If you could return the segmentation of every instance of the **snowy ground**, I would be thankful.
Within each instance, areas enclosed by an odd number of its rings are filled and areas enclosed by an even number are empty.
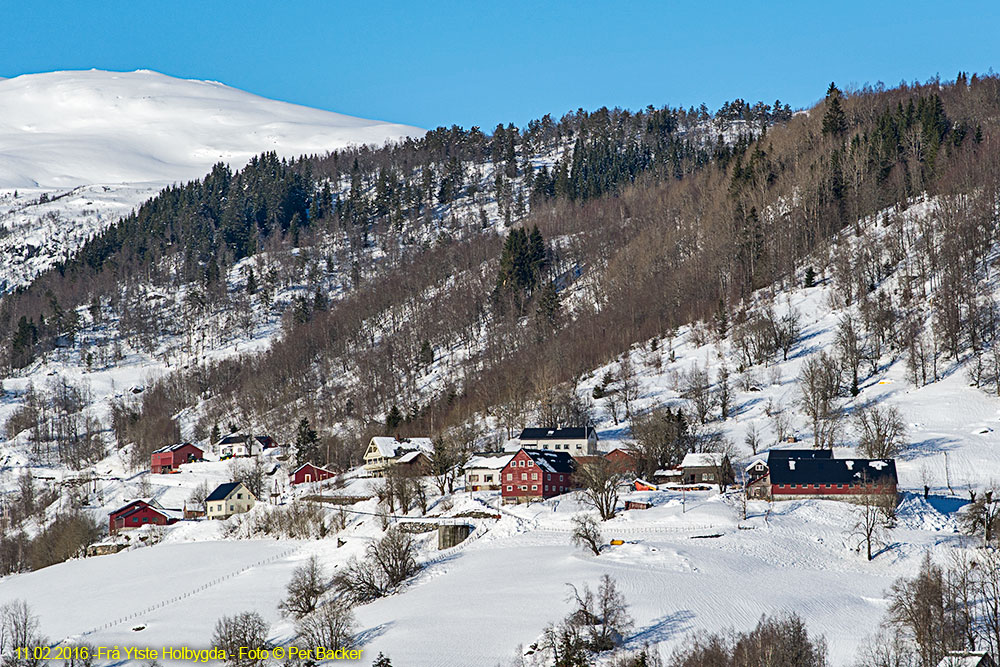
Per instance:
[[[429,538],[422,553],[430,564],[402,593],[356,609],[367,664],[381,651],[403,665],[509,664],[521,646],[531,645],[548,623],[558,621],[568,610],[568,584],[594,586],[605,572],[618,581],[636,620],[627,645],[657,644],[665,654],[691,630],[752,626],[761,614],[795,610],[828,639],[834,665],[848,664],[862,635],[876,626],[885,610],[884,591],[896,577],[914,571],[925,548],[939,555],[960,542],[951,519],[917,497],[907,496],[893,546],[870,564],[844,543],[850,507],[829,500],[777,504],[765,519],[766,502],[752,503],[748,520],[740,521],[736,507],[715,492],[687,493],[683,506],[678,492],[642,494],[656,504],[651,510],[626,512],[603,526],[604,539],[621,538],[626,544],[608,548],[597,558],[570,546],[569,519],[582,507],[570,496],[505,511],[500,521],[480,520],[468,542],[438,554]],[[172,528],[162,544],[107,556],[71,561],[37,572],[9,577],[0,582],[0,599],[28,599],[51,639],[83,640],[95,645],[208,646],[216,617],[254,608],[272,624],[271,639],[277,643],[290,642],[294,630],[275,608],[294,567],[316,553],[330,572],[361,551],[377,529],[366,521],[342,533],[348,544],[337,550],[335,540],[302,541],[284,540],[218,541],[215,522],[187,522]],[[455,511],[476,503],[462,498]]]

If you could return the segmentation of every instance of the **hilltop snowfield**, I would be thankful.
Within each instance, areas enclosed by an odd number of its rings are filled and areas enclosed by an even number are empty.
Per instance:
[[[269,150],[286,157],[323,153],[351,145],[377,144],[423,135],[424,130],[410,126],[354,117],[268,99],[215,82],[179,79],[151,71],[117,72],[90,70],[25,75],[0,81],[0,294],[30,281],[35,275],[70,255],[88,239],[171,184],[201,178],[219,161],[240,169],[253,156]]]
[[[185,181],[203,176],[216,162],[227,162],[235,169],[243,166],[253,155],[272,150],[283,156],[320,153],[354,144],[375,144],[424,134],[420,128],[380,121],[368,120],[263,98],[216,82],[179,79],[151,71],[115,72],[92,70],[31,74],[0,81],[0,187],[70,188],[87,184],[99,184]]]

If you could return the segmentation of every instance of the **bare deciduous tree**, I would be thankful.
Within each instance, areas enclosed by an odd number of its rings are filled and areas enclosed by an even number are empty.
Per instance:
[[[863,493],[857,500],[853,511],[854,521],[849,534],[850,538],[855,542],[857,551],[864,547],[869,561],[873,559],[879,549],[887,545],[888,535],[895,507],[895,497],[887,494]]]
[[[354,638],[355,618],[351,608],[345,598],[336,598],[326,602],[313,612],[300,618],[296,625],[296,630],[305,647],[316,647],[321,646],[331,650],[348,647]]]
[[[26,601],[17,599],[0,606],[0,663],[5,667],[35,667],[45,662],[37,658],[35,652],[30,652],[27,656],[17,653],[17,647],[34,647],[47,644],[48,640],[39,634],[39,624],[38,617],[32,613],[30,608]]]
[[[327,578],[317,557],[313,555],[302,565],[296,567],[286,589],[287,593],[286,598],[278,605],[283,614],[287,614],[298,620],[315,611],[323,594],[327,587]]]
[[[591,514],[578,514],[572,518],[573,529],[571,539],[574,545],[590,550],[595,556],[599,555],[603,540],[598,523]]]
[[[619,469],[606,459],[601,459],[580,465],[574,474],[574,480],[581,485],[581,492],[584,502],[597,510],[602,520],[607,521],[615,516],[618,502],[618,486],[623,481],[623,476]]]
[[[836,401],[840,388],[841,370],[837,361],[823,351],[805,360],[799,377],[800,407],[812,422],[815,447],[832,448],[837,435],[842,412]]]
[[[216,622],[211,645],[225,651],[227,655],[227,663],[236,667],[247,667],[264,663],[263,657],[253,659],[250,654],[250,650],[267,648],[268,640],[269,626],[260,614],[252,611],[237,614],[231,617],[224,616]]]
[[[398,528],[390,527],[383,538],[370,544],[367,548],[364,559],[352,559],[333,580],[335,588],[350,600],[358,603],[365,602],[387,595],[393,591],[405,580],[417,573],[420,567],[417,561],[417,547],[412,537]]]
[[[881,406],[874,404],[869,404],[859,408],[854,414],[854,423],[859,435],[858,451],[863,456],[870,458],[893,458],[903,451],[906,443],[907,431],[901,414],[896,406]]]

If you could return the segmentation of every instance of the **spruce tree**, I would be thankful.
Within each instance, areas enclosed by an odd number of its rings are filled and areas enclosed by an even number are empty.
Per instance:
[[[824,135],[832,135],[835,137],[840,137],[847,131],[848,125],[845,112],[843,110],[840,101],[841,93],[832,82],[827,93],[827,109],[823,118],[822,131]]]
[[[318,465],[326,464],[326,461],[320,462],[320,456],[319,441],[317,432],[310,427],[310,421],[306,418],[302,418],[299,423],[297,431],[295,443],[296,447],[296,459],[300,465],[307,463],[312,463]]]

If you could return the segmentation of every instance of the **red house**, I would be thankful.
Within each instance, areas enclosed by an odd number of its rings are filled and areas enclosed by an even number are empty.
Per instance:
[[[178,519],[171,510],[166,510],[153,499],[139,499],[130,502],[109,514],[109,531],[112,535],[116,534],[121,530],[125,530],[139,528],[145,525],[169,525],[175,523]]]
[[[189,443],[181,443],[160,448],[151,453],[151,473],[169,473],[177,469],[182,464],[203,458],[203,450]]]
[[[576,466],[573,459],[567,451],[525,449],[521,448],[501,471],[501,495],[505,504],[543,500],[567,492],[573,488],[572,476]]]
[[[623,473],[634,473],[636,469],[636,461],[634,456],[626,450],[619,448],[615,448],[603,456],[614,466],[616,471]]]
[[[291,473],[291,478],[290,483],[293,485],[309,482],[320,481],[331,478],[336,476],[336,473],[310,463],[305,463]]]

